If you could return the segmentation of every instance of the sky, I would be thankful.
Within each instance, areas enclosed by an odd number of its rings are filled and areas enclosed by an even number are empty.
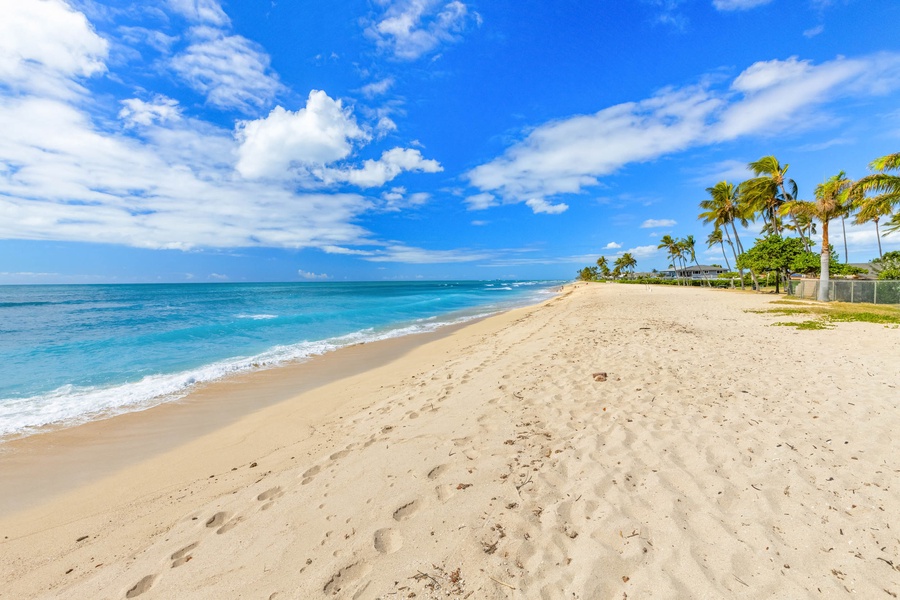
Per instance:
[[[815,186],[843,169],[851,179],[864,176],[872,159],[900,150],[900,2],[892,0],[346,0],[340,2],[177,0],[0,0],[0,283],[84,283],[458,279],[568,279],[602,255],[612,262],[625,251],[634,255],[640,272],[669,266],[659,237],[695,235],[700,263],[723,263],[720,249],[704,243],[711,229],[698,221],[698,203],[716,182],[748,179],[747,163],[771,154],[787,165],[803,199],[812,199]],[[878,256],[874,226],[846,224],[850,262],[863,262]],[[844,237],[839,222],[831,224],[832,242],[843,255]],[[885,250],[900,249],[900,233],[882,238]],[[745,242],[759,236],[759,222],[742,233]]]

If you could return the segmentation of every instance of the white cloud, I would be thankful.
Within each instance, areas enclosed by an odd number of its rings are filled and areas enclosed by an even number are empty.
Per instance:
[[[219,26],[226,26],[230,24],[230,20],[221,7],[219,3],[214,0],[168,0],[168,4],[173,11],[183,16],[192,22],[201,23]]]
[[[363,188],[379,187],[392,180],[405,171],[436,173],[443,170],[437,161],[424,158],[419,150],[415,149],[394,148],[384,152],[378,160],[364,160],[362,168],[335,169],[327,168],[317,172],[325,183],[344,182]]]
[[[707,165],[696,170],[697,175],[691,178],[693,182],[706,187],[711,187],[716,183],[723,181],[728,181],[733,183],[737,183],[753,177],[753,173],[747,168],[748,160],[740,160],[730,159]]]
[[[602,249],[606,250],[610,250],[619,249],[622,247],[622,244],[618,243],[614,242],[610,242]]]
[[[453,249],[455,250],[430,250],[398,244],[393,244],[383,249],[374,251],[371,255],[364,259],[373,262],[396,262],[410,264],[426,264],[459,263],[490,259],[494,253]]]
[[[541,198],[534,198],[526,200],[525,204],[536,214],[559,214],[568,210],[568,205],[563,203],[556,204],[552,204]]]
[[[631,248],[623,252],[617,254],[631,253],[634,258],[647,258],[655,256],[658,254],[659,250],[656,245],[645,245]]]
[[[722,11],[727,11],[746,10],[767,4],[768,4],[773,0],[713,0],[713,4],[716,9]]]
[[[298,275],[302,278],[308,280],[323,280],[330,279],[330,276],[324,273],[318,274],[311,272],[305,271],[301,269],[298,269]]]
[[[530,132],[525,139],[509,148],[504,155],[470,171],[467,175],[472,184],[485,192],[499,193],[507,201],[523,201],[566,193],[579,193],[584,187],[597,185],[599,176],[611,174],[627,163],[651,160],[663,154],[684,149],[695,143],[704,128],[706,118],[720,104],[705,89],[695,87],[682,90],[667,90],[643,102],[621,104],[590,115],[581,115],[541,125]]]
[[[229,279],[228,275],[216,273],[211,273],[208,275],[208,279],[215,280],[224,281]]]
[[[783,61],[782,60],[760,61],[755,63],[741,73],[731,85],[732,89],[745,93],[757,92],[794,79],[805,76],[811,69],[810,61],[801,61],[795,56]]]
[[[480,16],[476,13],[471,13],[465,4],[457,0],[453,0],[445,4],[437,0],[375,0],[386,9],[381,18],[366,29],[366,34],[374,40],[379,47],[391,52],[398,59],[413,60],[433,51],[442,43],[455,41],[471,20],[480,23]]]
[[[476,226],[485,226],[489,224],[489,221],[479,220],[473,220],[472,222],[471,220],[471,225]]]
[[[379,81],[370,83],[361,88],[361,92],[365,97],[370,98],[384,94],[394,85],[395,81],[393,77],[388,77]]]
[[[545,201],[559,195],[580,193],[586,188],[598,185],[601,177],[612,174],[628,164],[651,161],[668,154],[750,135],[769,136],[813,122],[817,116],[816,107],[839,99],[883,95],[900,87],[900,53],[880,53],[853,60],[841,58],[817,65],[796,58],[758,62],[739,74],[726,90],[715,87],[711,77],[702,85],[665,89],[649,99],[616,105],[589,115],[578,115],[542,124],[528,131],[522,140],[513,144],[500,156],[469,171],[465,176],[479,192],[501,197],[504,203],[526,202],[537,198]]]
[[[76,11],[60,0],[39,1],[4,1],[0,23],[0,81],[14,90],[56,97],[68,97],[83,90],[75,81],[82,77],[89,77],[104,72],[109,44],[95,32],[83,14]]]
[[[176,121],[182,117],[176,100],[158,94],[149,103],[136,98],[128,99],[121,101],[123,107],[118,114],[119,118],[124,120],[128,126],[141,125],[147,126],[155,122],[162,123]]]
[[[664,228],[671,227],[677,224],[676,220],[668,219],[648,219],[643,222],[640,226],[642,228]]]
[[[806,30],[803,33],[804,37],[808,38],[812,38],[817,36],[824,32],[825,28],[824,25],[819,25],[814,27]]]
[[[220,108],[241,110],[246,112],[269,103],[280,90],[281,86],[276,75],[270,71],[270,57],[257,44],[239,35],[227,35],[221,30],[200,25],[190,30],[194,41],[184,51],[171,59],[171,67],[185,82],[198,92],[205,94],[209,103]]]
[[[289,111],[280,106],[273,109],[267,117],[251,121],[240,122],[235,132],[239,144],[237,170],[246,178],[272,177],[279,178],[291,175],[291,171],[303,173],[349,156],[353,148],[352,143],[356,140],[368,140],[368,136],[359,126],[349,110],[344,109],[340,100],[333,100],[324,91],[312,90],[309,95],[305,107],[295,111]]]
[[[399,186],[382,193],[381,198],[385,201],[384,209],[391,212],[399,211],[403,209],[419,207],[427,203],[431,197],[430,193],[420,192],[408,194],[406,188]]]
[[[467,205],[468,210],[484,210],[499,204],[494,196],[489,193],[481,193],[468,197],[464,200]]]

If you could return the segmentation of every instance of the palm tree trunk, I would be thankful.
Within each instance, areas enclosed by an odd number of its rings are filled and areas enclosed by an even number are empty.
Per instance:
[[[736,249],[734,246],[732,249],[735,254],[736,266],[738,263],[738,249],[742,255],[744,253],[743,248],[733,220],[730,222],[735,238]],[[741,281],[741,289],[743,292],[745,288],[744,283],[744,271],[742,267],[739,270]],[[754,283],[754,286],[758,288],[758,286],[755,275],[751,268],[751,277]]]
[[[829,273],[830,261],[829,241],[828,230],[828,219],[823,219],[822,224],[822,248],[820,258],[820,283],[818,293],[818,300],[824,302],[828,302]]]
[[[845,252],[845,264],[848,264],[849,260],[848,259],[848,248],[846,234],[845,219],[843,215],[841,215],[842,228],[843,234],[843,240]]]
[[[878,243],[879,253],[879,258],[883,258],[882,247],[880,239],[879,225],[878,227],[879,218],[878,220],[877,216],[874,220],[876,231],[876,235]]]
[[[724,242],[720,242],[720,245],[723,253],[723,257],[726,263],[727,269],[730,273],[731,269],[730,264],[727,258],[727,254],[726,254],[724,246]]]

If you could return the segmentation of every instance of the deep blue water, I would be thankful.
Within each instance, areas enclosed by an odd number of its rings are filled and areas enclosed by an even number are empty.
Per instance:
[[[349,344],[424,331],[546,298],[560,282],[488,282],[459,281],[451,282],[394,282],[219,284],[7,286],[0,286],[0,436],[24,434],[46,425],[64,425],[146,407],[184,396],[192,385],[247,370],[265,368],[329,351]]]

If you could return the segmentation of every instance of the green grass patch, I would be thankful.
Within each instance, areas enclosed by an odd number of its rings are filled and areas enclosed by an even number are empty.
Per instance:
[[[814,330],[831,328],[830,324],[838,322],[862,322],[886,325],[900,325],[900,309],[890,306],[867,304],[854,304],[837,302],[808,304],[797,301],[780,300],[771,302],[782,306],[775,308],[758,311],[748,311],[760,314],[769,314],[777,316],[791,316],[806,315],[820,318],[814,321],[790,322],[775,323],[780,326],[794,326],[800,329]]]
[[[833,329],[833,326],[824,320],[809,320],[811,321],[789,322],[779,322],[773,323],[773,326],[783,326],[794,327],[799,330],[820,330]]]

